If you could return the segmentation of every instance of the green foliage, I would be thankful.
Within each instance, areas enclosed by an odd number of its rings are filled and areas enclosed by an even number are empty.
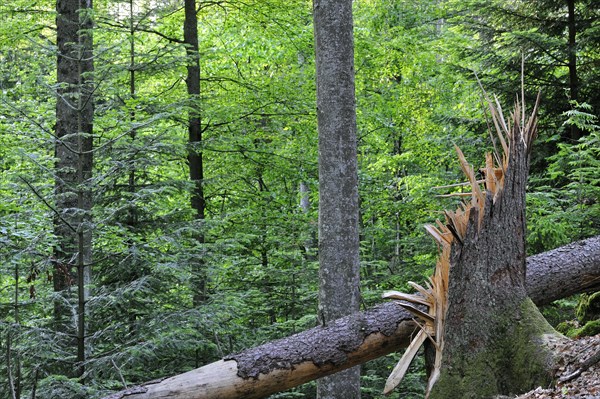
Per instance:
[[[574,332],[574,337],[593,336],[599,334],[600,334],[600,320],[592,320],[584,324],[584,326]]]
[[[582,294],[579,299],[579,302],[576,309],[576,315],[579,321],[583,323],[597,319],[600,319],[600,292],[597,292],[593,294]]]
[[[55,3],[47,1],[28,3],[18,0],[0,8],[0,316],[0,347],[11,359],[0,362],[0,397],[11,397],[10,374],[23,397],[78,397],[94,398],[135,383],[190,370],[233,352],[315,326],[317,297],[318,166],[311,3],[307,1],[198,2],[201,95],[188,99],[184,80],[187,56],[181,41],[183,12],[174,2],[133,1],[131,10],[128,3],[97,2],[94,17],[95,66],[94,173],[86,187],[93,191],[93,259],[87,322],[85,381],[71,378],[75,356],[72,338],[57,331],[53,322],[54,301],[60,297],[53,290],[54,205],[55,41]],[[421,227],[441,217],[439,210],[456,207],[456,200],[435,197],[444,193],[431,187],[462,182],[452,143],[459,144],[469,159],[477,160],[490,145],[477,84],[471,71],[477,70],[487,89],[511,99],[516,89],[521,48],[529,49],[527,72],[550,82],[542,104],[542,146],[536,158],[528,199],[529,249],[533,254],[600,231],[599,147],[597,72],[582,64],[579,104],[562,101],[565,71],[542,54],[564,54],[563,29],[550,26],[536,28],[510,15],[497,2],[417,2],[377,0],[354,2],[361,221],[361,286],[365,307],[380,301],[381,292],[390,289],[408,290],[407,281],[423,281],[435,263],[436,246]],[[204,139],[194,148],[203,153],[206,218],[198,221],[190,205],[187,115],[199,111]],[[396,360],[396,354],[363,366],[363,396],[376,399]],[[418,365],[394,397],[419,397],[424,381],[423,365]],[[589,51],[598,27],[583,25],[578,37],[582,59],[597,60],[597,52]],[[516,10],[562,21],[562,11],[516,2]],[[315,397],[314,383],[273,397]],[[568,317],[574,305],[567,302],[547,311],[558,321]],[[195,280],[205,279],[206,301],[194,304]],[[564,140],[572,125],[584,133],[577,143]],[[526,77],[527,92],[533,95],[541,84]],[[594,9],[586,1],[579,9],[582,16],[593,16]],[[466,17],[485,23],[478,30]],[[77,303],[66,303],[75,315]]]
[[[596,335],[600,333],[600,320],[592,320],[587,322],[582,326],[578,326],[580,325],[576,321],[570,320],[572,321],[566,321],[561,323],[557,326],[557,330],[568,337],[573,338],[578,338],[586,336],[592,336]]]
[[[59,399],[63,398],[84,399],[94,395],[95,392],[82,385],[77,381],[61,375],[50,375],[40,381],[37,394],[40,397],[46,399]]]
[[[580,134],[585,135],[585,131],[577,131],[563,126],[562,114],[572,109],[570,101],[587,102],[598,112],[600,102],[597,72],[593,66],[598,56],[597,52],[599,11],[593,1],[559,2],[546,0],[524,1],[477,0],[463,1],[448,0],[444,2],[449,24],[454,32],[465,36],[471,40],[454,42],[454,51],[461,55],[456,65],[458,73],[477,73],[487,91],[498,95],[502,104],[510,104],[520,90],[522,64],[524,60],[524,79],[526,103],[533,104],[537,91],[541,91],[540,128],[537,149],[532,156],[532,173],[537,174],[545,172],[548,157],[557,154],[557,143],[577,139]],[[569,3],[574,4],[573,23],[569,18]]]
[[[574,297],[557,300],[552,303],[541,308],[540,309],[543,315],[549,323],[553,326],[558,329],[559,325],[566,320],[572,320],[575,316],[575,310],[578,303],[578,296],[574,296]]]
[[[397,353],[371,361],[364,365],[362,370],[361,383],[362,388],[361,397],[369,398],[373,399],[378,398],[390,398],[394,399],[403,398],[407,398],[418,399],[423,398],[426,387],[427,380],[425,372],[424,356],[418,355],[412,363],[406,376],[398,387],[387,396],[382,396],[382,388],[385,384],[387,377],[398,362],[402,353]]]
[[[548,158],[549,164],[547,171],[543,176],[531,179],[533,189],[528,196],[528,238],[530,252],[535,253],[563,245],[571,241],[589,237],[598,233],[600,229],[600,180],[597,172],[600,167],[600,130],[597,124],[597,117],[586,111],[592,111],[587,104],[579,105],[575,104],[575,108],[563,115],[567,118],[564,125],[575,125],[590,132],[576,143],[560,143],[558,153]]]

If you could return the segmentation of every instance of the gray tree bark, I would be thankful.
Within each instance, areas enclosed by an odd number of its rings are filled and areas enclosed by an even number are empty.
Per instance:
[[[505,167],[503,188],[496,193],[489,190],[485,193],[483,210],[476,205],[471,209],[465,236],[454,240],[451,247],[448,293],[448,308],[444,330],[441,375],[430,394],[431,399],[462,398],[490,398],[497,395],[514,395],[550,383],[553,354],[545,345],[546,340],[557,339],[558,335],[543,317],[528,296],[526,289],[526,261],[525,238],[526,234],[525,199],[531,144],[536,129],[535,114],[528,123],[518,106],[502,134],[506,134],[508,163]],[[504,123],[498,117],[495,122]]]
[[[129,58],[129,93],[131,98],[135,98],[137,94],[136,81],[136,50],[135,45],[136,41],[135,36],[136,32],[134,0],[129,0],[129,33],[130,37]],[[134,198],[137,190],[137,178],[136,174],[137,168],[137,154],[133,153],[129,160],[130,164],[128,176],[128,185],[127,190],[130,198]],[[138,211],[135,205],[131,205],[127,212],[126,224],[132,230],[138,228]],[[130,122],[132,127],[129,136],[132,146],[136,142],[138,130],[135,128],[136,114],[134,109],[130,113]]]
[[[319,319],[322,325],[328,325],[331,321],[359,310],[359,241],[358,228],[359,224],[356,121],[355,100],[352,0],[314,0],[313,9],[316,64],[318,133],[319,139],[319,259],[320,264],[319,309]],[[351,399],[360,397],[360,368],[353,368],[331,377],[323,378],[318,383],[318,397],[322,399]]]
[[[111,395],[110,399],[218,399],[260,398],[301,384],[399,350],[408,345],[418,328],[411,315],[395,303],[389,302],[375,306],[370,310],[341,318],[325,327],[319,326],[299,334],[256,347],[184,374],[153,382]],[[600,236],[527,258],[527,291],[536,304],[546,304],[556,299],[580,293],[600,290]]]
[[[83,375],[85,356],[85,305],[88,295],[86,286],[89,280],[91,257],[91,215],[92,199],[89,181],[92,175],[93,155],[92,151],[93,115],[93,83],[91,73],[93,72],[91,0],[57,0],[57,80],[56,129],[55,154],[57,159],[55,167],[55,203],[57,214],[54,220],[54,232],[58,243],[54,250],[53,282],[55,291],[61,294],[60,299],[55,301],[54,316],[57,329],[77,337],[77,375]],[[72,285],[77,285],[77,326],[71,325],[71,300],[68,289]]]
[[[590,238],[572,243],[549,251],[528,257],[526,269],[526,285],[528,295],[537,306],[547,305],[559,299],[569,297],[576,294],[600,291],[600,236]]]

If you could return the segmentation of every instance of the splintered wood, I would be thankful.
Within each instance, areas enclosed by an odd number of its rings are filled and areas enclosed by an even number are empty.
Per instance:
[[[534,138],[537,127],[536,113],[539,101],[539,95],[530,118],[525,122],[525,106],[517,99],[511,119],[505,120],[502,109],[496,97],[493,101],[486,97],[502,153],[499,153],[494,139],[494,153],[487,153],[485,159],[485,167],[481,168],[482,179],[477,179],[475,170],[468,162],[459,147],[455,146],[461,168],[468,182],[437,187],[438,188],[452,188],[470,185],[471,191],[466,193],[450,193],[442,196],[470,197],[470,200],[463,201],[455,211],[444,211],[445,223],[437,219],[435,225],[424,225],[425,229],[434,239],[438,245],[438,257],[434,273],[423,286],[412,282],[408,282],[418,293],[408,294],[395,291],[390,291],[383,294],[383,298],[394,299],[417,319],[421,330],[415,337],[388,378],[383,392],[388,395],[401,381],[421,345],[429,338],[436,350],[433,370],[429,378],[426,398],[440,375],[444,345],[444,326],[448,303],[448,289],[451,247],[455,243],[462,244],[466,234],[472,212],[476,212],[476,228],[480,230],[485,212],[486,201],[491,204],[495,203],[502,190],[511,152],[511,144],[518,140],[522,140],[528,150]],[[423,305],[427,307],[425,311]]]

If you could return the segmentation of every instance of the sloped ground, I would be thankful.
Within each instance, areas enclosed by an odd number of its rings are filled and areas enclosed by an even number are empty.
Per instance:
[[[559,368],[556,372],[557,383],[555,388],[551,389],[538,388],[516,398],[517,399],[538,399],[542,398],[579,399],[600,399],[600,334],[593,336],[583,337],[579,339],[569,340],[557,345],[557,349],[562,356],[559,364]]]

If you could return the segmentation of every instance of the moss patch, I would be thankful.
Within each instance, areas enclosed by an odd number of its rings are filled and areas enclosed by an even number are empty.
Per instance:
[[[497,391],[496,377],[495,376],[496,372],[495,368],[490,362],[490,357],[494,357],[494,355],[489,356],[487,352],[484,352],[468,360],[468,366],[463,359],[464,371],[464,375],[454,372],[443,372],[431,393],[430,398],[435,399],[460,398],[467,399],[473,399],[491,397],[495,395]]]
[[[576,330],[576,337],[591,336],[595,335],[600,333],[600,320],[595,320],[587,322],[582,328]]]
[[[475,354],[466,354],[460,359],[456,359],[444,369],[438,382],[434,387],[430,397],[434,399],[461,398],[488,398],[499,394],[508,395],[522,393],[541,385],[546,386],[551,383],[551,371],[554,359],[551,352],[545,345],[547,339],[559,336],[542,316],[536,306],[527,298],[520,306],[521,317],[515,321],[514,311],[508,311],[498,317],[495,330],[491,335],[491,341],[485,349]]]
[[[575,336],[574,333],[579,327],[579,323],[575,320],[569,320],[561,322],[557,325],[556,330],[562,334],[571,338]]]
[[[578,322],[574,320],[566,321],[561,323],[557,326],[557,330],[561,333],[571,338],[578,338],[588,336],[592,336],[600,333],[600,319],[596,320],[593,320],[586,323],[581,327]]]
[[[590,321],[600,318],[600,291],[590,295],[588,294],[582,294],[580,297],[579,302],[576,309],[576,315],[580,322],[584,323]]]
[[[507,375],[503,380],[503,390],[497,393],[504,394],[518,394],[539,386],[548,386],[551,382],[551,371],[555,358],[545,344],[550,338],[559,336],[556,332],[543,317],[537,308],[530,299],[526,299],[521,305],[522,319],[517,323],[514,336],[508,336],[504,338],[502,352],[512,355],[506,359],[500,372],[502,376]],[[499,361],[502,363],[503,358],[499,357]],[[498,356],[503,356],[501,352]]]

